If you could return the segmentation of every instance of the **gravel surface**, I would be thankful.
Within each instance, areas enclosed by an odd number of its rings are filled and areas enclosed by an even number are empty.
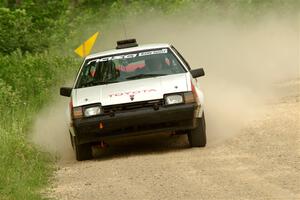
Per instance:
[[[171,136],[162,134],[140,138],[129,139],[124,142],[118,142],[103,152],[96,149],[94,151],[96,158],[90,161],[79,162],[62,160],[58,164],[58,169],[55,175],[53,186],[47,192],[47,196],[59,199],[84,199],[88,200],[95,199],[139,199],[233,199],[300,199],[300,107],[299,80],[294,83],[288,83],[282,87],[292,88],[289,94],[279,100],[271,102],[262,109],[259,118],[250,122],[237,134],[221,142],[210,144],[205,148],[188,148],[187,136]]]

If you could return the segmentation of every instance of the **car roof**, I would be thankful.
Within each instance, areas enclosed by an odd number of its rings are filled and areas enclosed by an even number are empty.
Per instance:
[[[86,59],[90,59],[100,57],[116,54],[128,53],[129,52],[139,51],[152,49],[159,48],[166,48],[171,46],[168,44],[162,43],[164,44],[150,44],[140,45],[136,47],[132,47],[120,49],[114,49],[105,51],[92,54],[87,56]]]

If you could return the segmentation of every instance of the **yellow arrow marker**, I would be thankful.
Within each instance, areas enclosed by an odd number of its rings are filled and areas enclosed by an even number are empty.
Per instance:
[[[99,34],[99,32],[97,32],[92,36],[76,49],[73,51],[81,57],[86,57],[90,53],[93,46]]]

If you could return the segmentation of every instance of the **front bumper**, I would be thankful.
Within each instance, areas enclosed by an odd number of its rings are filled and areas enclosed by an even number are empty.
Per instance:
[[[116,137],[129,136],[134,136],[148,134],[157,132],[168,131],[173,131],[191,129],[195,128],[194,120],[195,112],[197,108],[197,104],[183,104],[179,105],[175,105],[166,107],[160,107],[157,111],[152,108],[146,108],[118,113],[113,116],[105,115],[93,117],[89,118],[77,119],[73,121],[73,130],[80,144],[99,141],[100,140],[108,139],[112,139]],[[104,126],[100,129],[100,123]]]

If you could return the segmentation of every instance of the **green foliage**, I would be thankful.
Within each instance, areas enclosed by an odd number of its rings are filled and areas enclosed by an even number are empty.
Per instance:
[[[2,56],[0,60],[0,67],[1,65],[0,75],[1,79],[7,83],[13,90],[18,92],[18,93],[22,98],[23,103],[34,101],[39,105],[43,103],[43,99],[41,99],[41,103],[37,102],[37,99],[45,98],[52,88],[58,81],[62,80],[62,75],[67,77],[67,72],[75,66],[76,67],[74,59],[67,57],[65,57],[50,55],[47,52],[42,54],[36,55],[27,54],[23,55],[19,52],[15,52],[9,56]]]
[[[0,106],[0,110],[3,111],[7,109],[7,105],[11,105],[12,108],[16,108],[18,104],[22,103],[21,102],[21,99],[19,94],[18,92],[13,90],[12,88],[13,87],[9,85],[2,79],[0,79],[0,102],[1,102]],[[5,113],[8,114],[10,113]]]
[[[11,11],[9,9],[5,8],[0,8],[0,52],[5,53],[9,53],[16,50],[17,48],[21,49],[25,51],[28,50],[35,49],[34,44],[29,35],[31,30],[32,24],[30,18],[25,14],[27,13],[23,10],[19,10]]]
[[[79,63],[75,58],[50,55],[46,52],[42,54],[35,55],[29,54],[22,55],[21,51],[17,51],[8,56],[0,56],[0,108],[1,112],[0,123],[0,195],[0,199],[40,199],[39,190],[43,186],[48,183],[47,177],[51,176],[53,158],[46,153],[42,153],[38,149],[28,142],[27,135],[33,119],[36,113],[43,105],[51,100],[54,92],[58,93],[57,86],[61,84],[69,78],[68,74],[78,67]]]
[[[67,4],[63,1],[56,1],[50,0],[46,1],[40,0],[28,0],[23,2],[17,9],[0,7],[0,54],[9,54],[19,49],[23,52],[41,52],[47,49],[51,43],[56,39],[52,37],[53,32],[56,32],[57,27],[62,14],[66,12],[67,8]],[[63,30],[63,27],[58,27],[62,30]]]
[[[39,195],[37,189],[41,188],[41,186],[46,184],[48,181],[44,178],[50,175],[51,171],[51,158],[46,153],[41,153],[34,147],[26,141],[25,131],[21,127],[27,126],[25,124],[28,120],[23,121],[19,118],[15,118],[13,123],[11,123],[12,126],[8,129],[3,129],[1,126],[0,133],[0,137],[1,141],[0,152],[1,153],[0,158],[1,163],[0,170],[1,175],[0,178],[0,199],[39,199]]]

